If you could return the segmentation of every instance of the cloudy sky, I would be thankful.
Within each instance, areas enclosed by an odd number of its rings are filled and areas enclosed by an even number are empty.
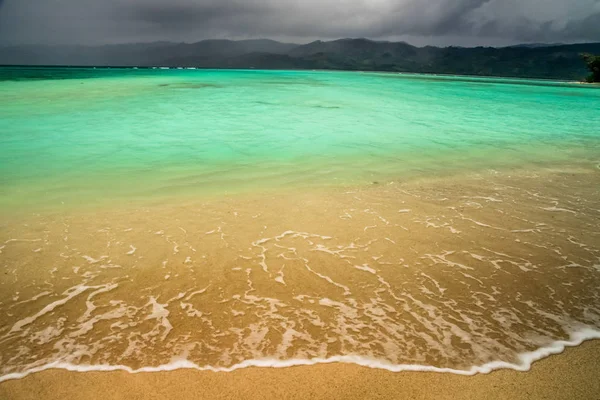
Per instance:
[[[375,39],[404,40],[417,45],[503,45],[524,42],[561,42],[600,41],[600,0],[0,0],[0,44],[96,44],[155,41],[160,40],[192,42],[208,38],[269,38],[300,43],[320,39],[333,39],[345,37],[365,37]]]

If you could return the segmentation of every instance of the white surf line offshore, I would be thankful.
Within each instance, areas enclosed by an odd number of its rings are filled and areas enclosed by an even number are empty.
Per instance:
[[[229,367],[200,366],[188,360],[180,360],[156,367],[146,367],[135,369],[121,365],[75,365],[58,361],[17,373],[11,373],[0,377],[0,383],[10,380],[21,379],[32,374],[53,369],[60,369],[72,372],[106,372],[123,371],[135,374],[140,373],[167,372],[182,369],[192,369],[200,371],[223,372],[230,372],[241,369],[253,367],[264,368],[284,368],[298,366],[310,366],[320,364],[330,364],[337,363],[350,364],[393,372],[424,372],[447,373],[465,376],[473,376],[479,374],[487,374],[497,370],[506,369],[522,372],[528,372],[534,363],[550,356],[562,353],[568,347],[576,347],[589,340],[600,339],[600,330],[586,327],[570,335],[570,340],[566,341],[560,340],[531,352],[521,353],[518,357],[519,362],[515,364],[502,361],[494,361],[478,366],[474,366],[467,370],[461,370],[414,364],[392,364],[385,361],[354,355],[343,355],[324,358],[279,360],[275,359],[255,359],[247,360]]]

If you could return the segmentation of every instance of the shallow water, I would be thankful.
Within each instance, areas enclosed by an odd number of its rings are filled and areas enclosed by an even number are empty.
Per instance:
[[[85,368],[139,368],[182,365],[228,369],[236,365],[281,365],[336,359],[389,368],[438,368],[464,372],[481,365],[526,367],[541,348],[556,348],[556,341],[579,341],[600,333],[600,130],[600,90],[571,84],[515,80],[358,73],[158,70],[0,70],[0,198],[2,221],[0,233],[0,363],[5,377],[58,363]]]
[[[520,167],[541,164],[554,165],[597,161],[600,91],[583,85],[513,80],[496,80],[332,72],[206,71],[175,70],[74,70],[71,79],[4,80],[0,86],[0,182],[2,189],[0,204],[7,207],[45,207],[121,201],[151,197],[233,193],[287,187],[344,185],[446,175],[492,168]],[[63,70],[43,72],[42,76],[70,76]],[[0,69],[0,77],[14,77],[7,69]]]

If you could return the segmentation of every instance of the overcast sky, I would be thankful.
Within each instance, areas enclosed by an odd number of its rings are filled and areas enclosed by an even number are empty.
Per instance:
[[[156,41],[160,40],[193,42],[209,38],[269,38],[300,43],[321,39],[325,40],[346,37],[365,37],[375,39],[404,40],[417,45],[502,45],[526,42],[561,42],[600,41],[600,0],[0,0],[0,44],[97,44]]]

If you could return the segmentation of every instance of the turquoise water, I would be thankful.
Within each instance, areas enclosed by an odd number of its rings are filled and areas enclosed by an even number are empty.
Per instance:
[[[285,366],[332,362],[346,362],[393,371],[414,370],[472,374],[502,368],[527,370],[534,361],[600,335],[600,89],[573,83],[482,78],[336,72],[0,68],[0,267],[0,382],[45,369],[152,371],[192,368],[225,371],[251,366]]]
[[[347,185],[447,175],[492,168],[513,168],[531,165],[553,167],[578,165],[593,166],[600,162],[600,89],[569,83],[501,79],[342,72],[278,71],[158,70],[2,68],[0,72],[0,204],[4,209],[72,204],[93,204],[98,202],[159,196],[234,193],[240,191],[328,185]]]

